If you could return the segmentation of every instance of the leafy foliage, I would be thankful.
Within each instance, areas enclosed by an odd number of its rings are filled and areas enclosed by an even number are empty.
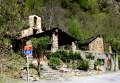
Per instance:
[[[95,63],[97,65],[103,65],[104,64],[104,60],[102,59],[97,59]]]
[[[97,4],[96,0],[78,0],[81,7],[88,10],[88,9],[92,9],[95,8]]]
[[[1,70],[0,71],[1,73],[2,71],[2,74],[6,75],[10,77],[17,78],[20,76],[21,69],[25,66],[25,61],[23,57],[18,54],[12,53],[11,53],[6,56],[2,57],[2,60],[1,58],[0,62],[3,66]],[[3,71],[3,70],[4,70],[5,71]]]
[[[89,66],[88,61],[84,60],[80,60],[78,63],[78,67],[76,68],[87,71],[89,68]]]
[[[67,64],[69,68],[78,69],[87,71],[89,68],[89,66],[88,61],[82,59],[79,53],[76,53],[64,51],[59,51],[57,52],[48,54],[47,57],[49,60],[49,66],[53,68],[54,69],[56,69],[56,66],[59,66],[59,60],[64,61],[62,62]],[[52,62],[51,60],[52,58]]]
[[[75,19],[71,18],[68,22],[68,28],[69,26],[68,30],[73,36],[80,40],[82,40],[82,35],[80,30],[80,26],[79,22]]]
[[[32,43],[34,50],[35,48],[38,52],[40,49],[47,49],[47,48],[49,41],[49,37],[42,37],[40,38],[31,38]]]
[[[56,68],[60,65],[60,61],[61,62],[59,58],[55,57],[51,57],[49,60],[49,61],[48,65],[52,68],[54,69],[58,69]]]
[[[43,3],[43,0],[25,0],[25,7],[26,13],[34,13],[35,11],[39,11],[40,7],[42,7]]]
[[[64,62],[66,62],[72,60],[77,60],[82,59],[80,55],[80,53],[69,52],[65,51],[56,51],[58,52],[48,54],[47,56],[49,60],[52,56],[53,57],[59,58]]]
[[[2,25],[3,24],[5,20],[3,16],[0,15],[0,25]]]
[[[114,46],[116,42],[119,47],[118,41],[119,43],[120,39],[120,32],[119,34],[120,28],[119,20],[120,22],[120,15],[119,17],[120,12],[119,11],[120,5],[117,4],[120,3],[116,0],[113,0],[111,3],[111,0],[58,0],[48,0],[50,1],[44,0],[9,0],[11,1],[5,0],[0,0],[0,38],[1,40],[4,39],[6,34],[11,36],[13,37],[14,36],[23,29],[27,27],[28,27],[28,19],[27,17],[32,14],[37,14],[37,15],[42,17],[42,26],[50,29],[52,27],[58,27],[63,29],[67,31],[68,30],[71,34],[72,35],[80,40],[82,40],[86,39],[91,36],[98,34],[100,34],[104,36],[105,42],[111,44],[114,49],[115,47],[115,49],[118,53],[119,51],[118,47]],[[114,43],[109,42],[107,41],[111,41],[111,38]],[[115,2],[116,4],[113,3]]]

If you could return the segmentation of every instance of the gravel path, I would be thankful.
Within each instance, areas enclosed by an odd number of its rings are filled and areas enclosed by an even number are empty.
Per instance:
[[[61,80],[46,80],[34,81],[28,82],[31,83],[120,83],[120,72],[116,72],[118,73],[110,73],[101,75],[87,76],[82,77],[78,77],[72,76],[74,77],[65,78]],[[5,82],[0,82],[1,83],[28,83],[25,81],[18,80],[8,79],[7,78],[3,81]]]
[[[99,75],[97,76],[98,75],[94,76],[80,77],[73,77],[59,81],[54,81],[50,80],[52,81],[48,80],[49,81],[44,80],[33,82],[30,83],[120,83],[120,73],[112,73],[110,74]]]

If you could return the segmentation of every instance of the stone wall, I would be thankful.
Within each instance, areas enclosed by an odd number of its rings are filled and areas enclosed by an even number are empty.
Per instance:
[[[97,37],[95,40],[90,43],[88,49],[89,47],[89,51],[99,53],[104,53],[104,47],[103,38],[101,37]]]
[[[31,15],[30,17],[29,15],[29,28],[21,31],[21,35],[20,38],[26,37],[33,34],[33,29],[36,29],[38,31],[35,33],[39,33],[43,32],[41,26],[41,17],[39,17],[35,15]],[[36,21],[35,19],[36,17]],[[35,24],[35,22],[36,22],[36,23]]]
[[[41,17],[39,17],[35,15],[31,15],[30,17],[29,15],[29,24],[30,28],[37,29],[39,34],[40,31],[41,32],[42,32],[41,23]],[[36,17],[36,23],[35,23],[34,19],[35,20]],[[36,24],[36,25],[35,26],[35,24]]]
[[[33,29],[31,28],[29,28],[21,31],[21,35],[20,38],[26,37],[33,34]]]

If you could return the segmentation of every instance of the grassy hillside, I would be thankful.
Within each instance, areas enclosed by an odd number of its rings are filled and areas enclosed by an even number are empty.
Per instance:
[[[101,34],[105,38],[105,42],[109,44],[113,47],[115,51],[119,52],[120,50],[120,9],[119,0],[0,0],[0,43],[5,43],[9,44],[10,43],[9,39],[15,36],[20,31],[28,26],[28,16],[32,14],[35,14],[42,17],[42,27],[48,28],[53,27],[58,27],[65,30],[65,31],[69,31],[73,36],[76,36],[76,34],[74,34],[74,29],[78,29],[77,36],[78,39],[83,41],[85,39],[94,35]],[[6,36],[7,34],[7,38]]]

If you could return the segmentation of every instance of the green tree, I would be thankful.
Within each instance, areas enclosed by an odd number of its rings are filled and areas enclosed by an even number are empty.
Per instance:
[[[72,4],[73,0],[62,0],[62,7],[64,8],[71,9],[72,8]]]
[[[115,38],[111,39],[109,39],[108,42],[112,47],[113,51],[120,54],[120,40],[119,40]]]
[[[41,8],[43,5],[43,0],[25,0],[25,12],[29,14],[30,13],[41,12]]]
[[[36,55],[39,66],[38,65],[39,73],[40,76],[40,66],[41,68],[40,63],[40,59],[41,57],[44,58],[45,52],[46,48],[47,49],[49,42],[49,37],[42,37],[40,38],[31,38],[32,43],[35,54]]]
[[[57,69],[58,66],[60,66],[60,62],[61,62],[59,58],[55,57],[51,57],[48,64],[52,69]]]
[[[69,33],[79,40],[83,40],[82,36],[82,32],[80,30],[80,25],[78,21],[76,19],[72,18],[68,20],[68,26],[69,28],[68,29]]]
[[[97,0],[78,0],[79,3],[81,8],[85,9],[86,10],[91,10],[95,11],[95,10],[97,6]]]

